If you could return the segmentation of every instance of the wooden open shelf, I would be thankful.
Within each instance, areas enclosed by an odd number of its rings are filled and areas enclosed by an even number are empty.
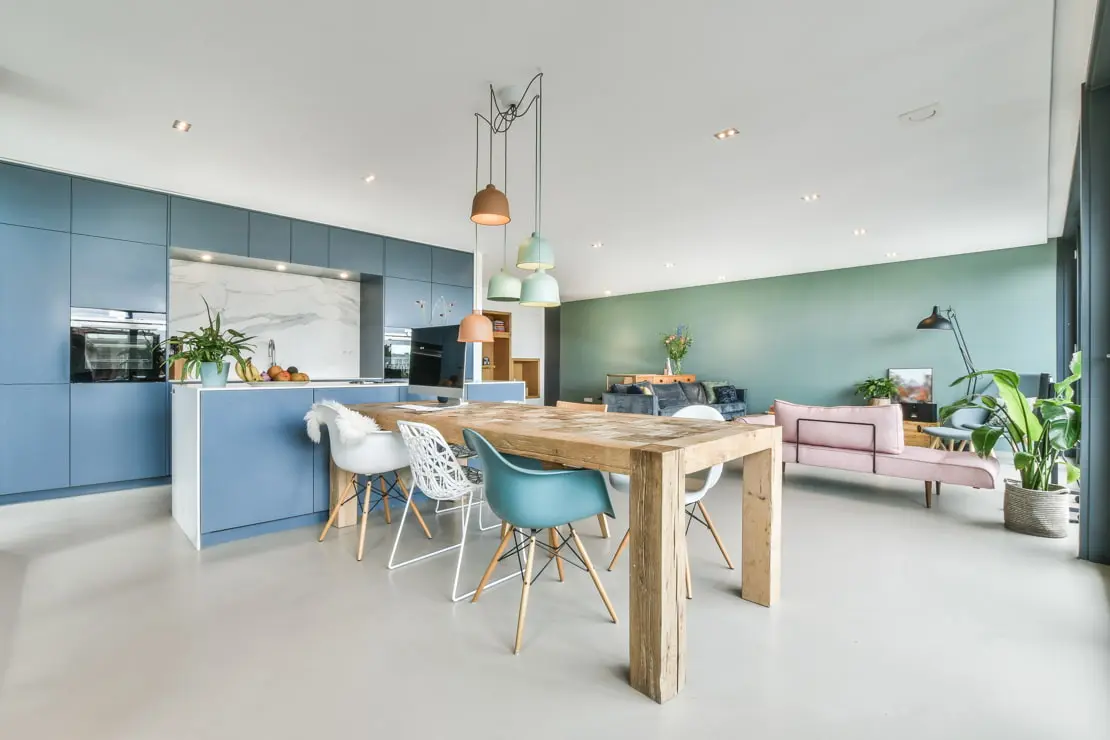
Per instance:
[[[513,380],[524,381],[526,398],[532,399],[541,398],[540,385],[540,358],[513,358]]]
[[[505,331],[493,332],[493,342],[485,342],[480,345],[483,358],[489,358],[490,364],[482,366],[482,381],[508,381],[513,379],[512,375],[513,369],[511,340],[512,314],[507,312],[493,311],[483,311],[484,315],[492,321],[496,320],[503,321],[505,326]]]

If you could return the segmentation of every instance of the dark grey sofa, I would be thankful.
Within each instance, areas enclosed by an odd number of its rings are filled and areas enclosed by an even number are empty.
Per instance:
[[[672,416],[680,409],[690,405],[708,405],[718,410],[726,420],[746,415],[746,389],[737,389],[738,401],[734,403],[722,404],[710,403],[706,386],[699,382],[691,383],[651,384],[646,383],[634,384],[615,384],[602,396],[608,412],[625,413],[635,413],[662,416]]]

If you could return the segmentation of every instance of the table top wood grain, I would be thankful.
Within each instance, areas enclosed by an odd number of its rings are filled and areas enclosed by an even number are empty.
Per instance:
[[[352,408],[376,420],[383,429],[395,430],[398,421],[424,422],[438,429],[448,442],[463,443],[462,430],[469,427],[480,433],[500,451],[557,463],[623,473],[631,472],[631,450],[647,447],[682,451],[686,472],[693,472],[770,447],[782,431],[778,427],[737,424],[714,421],[617,413],[601,414],[591,411],[522,404],[473,402],[464,406],[424,411],[402,408],[400,404],[362,404]]]

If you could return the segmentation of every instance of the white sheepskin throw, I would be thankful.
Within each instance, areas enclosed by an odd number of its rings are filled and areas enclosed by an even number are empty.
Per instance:
[[[306,425],[306,433],[314,443],[320,444],[320,426],[326,424],[329,417],[334,413],[335,419],[335,426],[341,442],[345,444],[356,442],[370,434],[382,431],[376,421],[355,411],[335,401],[325,400],[312,406],[304,418]]]

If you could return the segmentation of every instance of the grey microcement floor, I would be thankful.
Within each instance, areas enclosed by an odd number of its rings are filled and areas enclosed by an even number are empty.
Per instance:
[[[0,508],[0,739],[199,740],[234,738],[660,738],[691,736],[770,738],[1110,738],[1110,569],[1076,560],[1076,539],[1046,540],[1010,533],[1001,526],[1001,493],[948,486],[932,510],[925,510],[919,483],[791,466],[784,486],[782,601],[770,611],[739,599],[740,572],[726,570],[709,534],[695,526],[690,535],[695,594],[688,611],[688,679],[680,697],[660,707],[627,686],[627,561],[602,577],[623,621],[612,626],[586,574],[571,568],[560,585],[552,567],[533,589],[523,653],[510,654],[520,587],[512,580],[487,593],[479,604],[449,602],[452,554],[391,573],[385,569],[393,528],[372,519],[364,562],[355,562],[357,530],[349,527],[318,545],[315,529],[299,529],[195,552],[170,518],[167,487]],[[739,470],[730,470],[706,501],[737,562],[740,552]],[[618,501],[612,540],[600,539],[595,521],[578,527],[596,564],[606,565],[624,529],[628,501]],[[496,530],[472,537],[463,577],[474,584],[496,544]],[[442,542],[458,531],[454,514],[428,518]],[[428,546],[412,527],[401,544],[407,554]]]

